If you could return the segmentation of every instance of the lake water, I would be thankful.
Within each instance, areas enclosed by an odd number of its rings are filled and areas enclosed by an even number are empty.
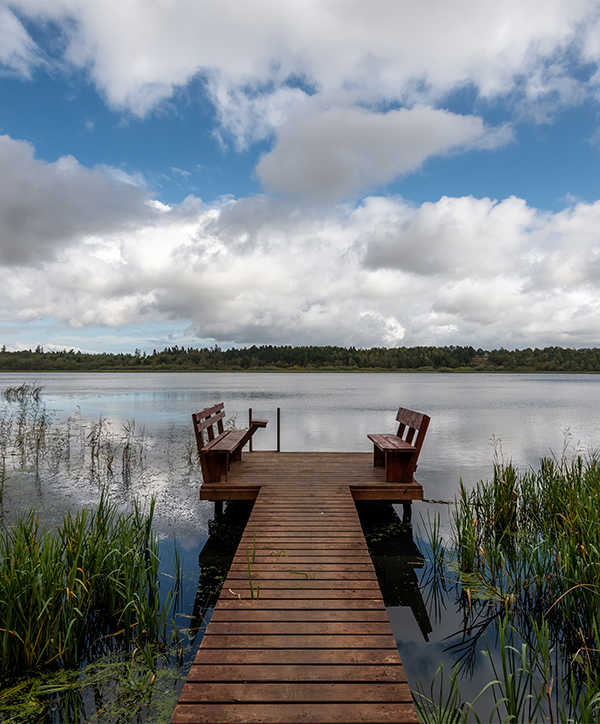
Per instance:
[[[191,613],[199,577],[198,554],[207,539],[213,505],[197,498],[201,477],[198,466],[188,461],[194,444],[190,412],[224,400],[227,414],[243,427],[251,406],[255,417],[270,419],[269,427],[255,436],[255,449],[275,449],[275,410],[281,408],[281,450],[370,451],[367,432],[395,431],[395,413],[399,405],[428,413],[432,420],[421,455],[417,476],[429,501],[451,500],[456,493],[460,477],[467,486],[490,475],[494,451],[521,468],[536,464],[542,455],[594,450],[600,442],[600,375],[527,374],[263,373],[117,373],[89,374],[51,373],[0,373],[0,389],[26,382],[43,386],[42,400],[58,426],[70,417],[79,431],[82,449],[81,464],[68,476],[59,466],[42,465],[35,476],[29,469],[8,476],[3,500],[7,517],[30,505],[51,523],[67,508],[96,502],[99,492],[85,473],[85,435],[100,418],[117,454],[126,429],[135,420],[134,436],[143,454],[133,476],[115,487],[112,497],[126,504],[133,496],[146,501],[153,494],[157,501],[156,529],[163,539],[167,567],[172,546],[166,543],[176,534],[184,566],[183,612]],[[436,602],[424,597],[433,630],[426,642],[414,612],[407,604],[388,608],[410,682],[428,682],[440,661],[454,662],[447,646],[460,626],[460,612],[449,594]],[[419,503],[414,506],[415,536],[420,547],[420,515],[440,511],[443,531],[447,530],[447,506],[437,503]],[[471,689],[478,692],[490,673],[480,664],[473,674]],[[416,582],[423,582],[428,573],[427,566],[414,572]]]

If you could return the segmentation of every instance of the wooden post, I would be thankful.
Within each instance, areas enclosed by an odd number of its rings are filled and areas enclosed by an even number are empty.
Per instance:
[[[250,427],[251,429],[252,421],[252,410],[251,406],[248,410],[249,429]],[[253,450],[253,446],[252,437],[250,437],[249,442],[249,451],[252,452]]]
[[[277,407],[277,452],[280,452],[280,407]]]
[[[412,502],[403,502],[403,518],[402,522],[407,525],[411,525],[412,515]]]
[[[223,500],[219,500],[214,502],[214,512],[215,518],[216,520],[220,520],[222,518],[223,514]]]

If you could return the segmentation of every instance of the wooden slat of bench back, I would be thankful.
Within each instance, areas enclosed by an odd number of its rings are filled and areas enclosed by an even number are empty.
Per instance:
[[[421,448],[430,420],[428,415],[404,408],[399,408],[396,418],[399,424],[397,435],[409,444],[414,445],[417,457]]]
[[[196,416],[205,418],[217,412],[224,410],[224,403],[222,402],[214,405],[208,408],[206,408],[196,413],[194,413]]]
[[[198,414],[196,412],[196,424],[199,430],[203,430],[216,424],[225,417],[225,412],[221,412],[212,415],[209,417],[204,419],[198,418]]]
[[[398,412],[396,416],[396,421],[414,429],[419,430],[421,427],[425,418],[426,418],[428,424],[430,419],[427,415],[404,408],[399,408]]]
[[[203,431],[207,430],[208,441],[212,441],[216,437],[213,426],[217,424],[217,435],[222,434],[224,430],[223,421],[225,416],[224,407],[224,403],[219,403],[213,406],[192,414],[194,430],[199,451],[204,445],[204,436]]]

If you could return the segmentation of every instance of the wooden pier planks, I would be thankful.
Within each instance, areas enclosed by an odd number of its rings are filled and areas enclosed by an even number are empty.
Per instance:
[[[296,486],[271,482],[261,486],[253,510],[173,716],[173,724],[195,723],[342,722],[418,722],[414,706],[348,483],[314,478]]]
[[[299,495],[310,486],[319,485],[321,495],[326,495],[328,486],[335,485],[350,486],[354,500],[373,500],[397,502],[423,499],[423,489],[419,483],[390,483],[385,481],[385,469],[373,467],[373,457],[371,453],[305,452],[278,453],[269,451],[257,451],[243,454],[243,462],[233,462],[227,480],[219,483],[204,483],[199,494],[203,500],[254,500],[261,485],[276,485],[281,488],[290,487]]]

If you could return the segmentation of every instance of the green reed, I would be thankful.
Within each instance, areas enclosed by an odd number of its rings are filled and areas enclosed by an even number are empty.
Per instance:
[[[28,400],[39,402],[42,390],[41,386],[24,383],[20,385],[7,387],[3,390],[2,395],[8,402],[24,402]]]
[[[72,480],[78,479],[93,482],[99,487],[120,483],[127,489],[148,474],[148,455],[153,443],[148,438],[144,427],[137,426],[135,420],[128,420],[118,427],[109,419],[101,416],[97,421],[90,422],[84,419],[79,410],[65,420],[58,420],[47,409],[41,395],[41,388],[24,384],[4,389],[1,395],[5,403],[0,405],[0,497],[6,482],[13,471],[33,472],[41,483],[62,473]],[[166,450],[170,473],[174,474],[178,462],[187,463],[188,471],[198,462],[191,456],[189,440],[182,443],[179,432],[173,427]]]
[[[496,632],[497,646],[485,646],[496,678],[490,683],[495,703],[490,721],[595,721],[600,714],[600,509],[600,459],[595,455],[542,459],[538,467],[520,473],[511,463],[495,465],[491,481],[481,481],[470,491],[461,484],[453,512],[452,547],[446,558],[455,561],[458,599],[463,608],[464,628],[462,640],[447,648],[457,656],[460,670],[472,668],[476,651],[490,631]],[[457,710],[452,694],[458,683],[451,676],[447,696]]]
[[[250,596],[252,600],[260,598],[260,594],[261,588],[260,583],[256,583],[254,579],[254,575],[252,567],[255,563],[256,551],[256,534],[254,534],[251,549],[248,543],[246,545],[246,549],[247,571]]]
[[[493,480],[487,483],[480,482],[469,494],[462,488],[454,513],[455,540],[459,567],[463,574],[474,573],[486,585],[495,589],[506,605],[529,617],[533,611],[536,621],[546,617],[552,629],[572,654],[581,649],[595,662],[600,644],[598,633],[600,602],[600,461],[593,456],[586,459],[578,457],[571,461],[544,458],[537,469],[518,474],[512,465],[495,466]]]
[[[152,531],[154,500],[146,514],[136,504],[131,512],[121,513],[103,494],[96,509],[66,514],[55,531],[42,531],[33,513],[24,514],[13,525],[0,529],[0,678],[9,678],[31,669],[47,667],[78,667],[81,662],[117,646],[140,646],[149,641],[164,640],[174,598],[173,592],[168,593],[162,603],[159,596],[157,540]]]
[[[447,679],[441,664],[427,690],[419,686],[414,691],[416,708],[422,724],[503,724],[508,723],[549,724],[591,724],[598,721],[600,714],[600,682],[583,690],[572,672],[561,681],[557,681],[556,660],[547,623],[533,624],[534,636],[528,643],[515,626],[511,614],[507,613],[497,619],[498,648],[487,640],[482,653],[490,660],[493,678],[483,686],[471,701],[465,701],[460,692],[459,667],[454,667]],[[492,699],[484,715],[479,709],[485,695]]]

